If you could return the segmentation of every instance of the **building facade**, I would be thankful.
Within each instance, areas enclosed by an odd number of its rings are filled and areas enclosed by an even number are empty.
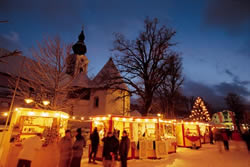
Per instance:
[[[98,74],[91,80],[88,76],[88,67],[89,61],[86,54],[87,52],[87,48],[84,42],[85,37],[83,31],[82,31],[78,38],[78,41],[72,46],[73,53],[67,57],[67,68],[66,72],[68,76],[72,81],[70,87],[74,88],[73,91],[68,92],[67,100],[71,101],[70,105],[71,105],[67,111],[70,115],[76,118],[88,117],[98,115],[105,115],[109,114],[116,115],[128,115],[130,110],[130,98],[127,86],[121,82],[122,80],[121,76],[111,57]],[[9,108],[11,101],[12,91],[10,90],[8,81],[13,75],[18,76],[22,62],[24,56],[6,57],[6,63],[1,64],[0,71],[0,112]],[[25,106],[24,102],[23,104],[24,97],[18,97],[15,102],[15,106]],[[0,54],[4,54],[7,52],[9,52],[2,48]],[[33,61],[26,57],[26,61]],[[21,79],[25,79],[22,76],[23,72],[21,73]]]

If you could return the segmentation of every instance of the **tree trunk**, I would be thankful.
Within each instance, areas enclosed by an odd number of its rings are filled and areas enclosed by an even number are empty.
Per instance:
[[[144,107],[144,109],[141,114],[143,115],[141,116],[147,116],[151,109],[151,107],[152,99],[146,99],[144,105],[143,109]]]

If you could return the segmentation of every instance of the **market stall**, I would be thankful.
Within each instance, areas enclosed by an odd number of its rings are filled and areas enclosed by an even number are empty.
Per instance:
[[[209,124],[203,123],[199,123],[200,132],[200,136],[201,142],[202,144],[209,143],[210,143],[210,139],[211,127]]]
[[[177,123],[176,128],[176,133],[177,145],[181,147],[186,147],[197,148],[201,147],[200,133],[199,124],[198,122],[182,122],[184,121]]]
[[[176,127],[175,129],[176,124],[176,120],[160,120],[160,128],[159,133],[160,131],[160,137],[162,140],[166,140],[168,145],[168,153],[172,153],[176,152],[176,145],[177,147],[176,138],[176,131],[175,133]]]
[[[91,118],[91,132],[96,126],[100,135],[100,140],[107,135],[109,131],[113,132],[120,141],[121,139],[123,130],[127,130],[131,143],[131,147],[128,156],[129,159],[134,158],[160,158],[166,156],[170,152],[176,152],[176,138],[175,140],[173,121],[169,120],[161,120],[157,117],[132,117],[118,116],[114,116],[108,115],[110,116],[96,116]],[[100,142],[97,155],[97,159],[101,160],[103,146],[103,142]],[[158,129],[161,128],[161,130]]]
[[[64,133],[67,127],[67,123],[69,116],[68,114],[60,111],[43,110],[39,109],[25,108],[16,108],[11,118],[11,122],[10,126],[12,127],[11,135],[10,146],[8,150],[8,154],[6,167],[12,167],[16,166],[17,162],[17,156],[21,150],[21,146],[23,141],[27,138],[36,135],[37,133],[41,133],[43,137],[43,146],[41,150],[37,154],[36,158],[32,164],[37,167],[47,166],[56,166],[58,161],[57,162],[59,155],[58,148],[56,144],[62,135],[64,137]]]
[[[216,126],[217,129],[226,129],[230,135],[230,138],[233,140],[242,140],[241,137],[240,133],[235,123],[235,114],[231,111],[227,110],[223,110],[223,111],[215,113],[212,117],[212,121]],[[244,132],[243,125],[241,130],[243,130]]]
[[[226,127],[225,128],[230,130],[231,131],[235,131],[236,129],[234,114],[232,111],[224,110],[222,112],[218,112],[213,114],[212,119],[212,121],[213,123],[219,125],[217,124],[222,124]]]
[[[159,120],[156,118],[150,118],[136,117],[138,118],[134,118],[133,127],[133,136],[132,140],[136,146],[134,150],[134,158],[156,158],[157,156],[157,151],[156,146],[158,143],[156,142],[160,141],[159,130]],[[167,150],[165,150],[166,152],[167,155]]]

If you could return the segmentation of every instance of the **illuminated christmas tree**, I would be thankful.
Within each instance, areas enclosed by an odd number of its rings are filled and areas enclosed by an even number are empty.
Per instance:
[[[201,99],[203,98],[197,97],[197,99],[196,99],[191,112],[191,115],[188,117],[194,121],[198,121],[207,122],[211,120],[210,116],[203,100]]]

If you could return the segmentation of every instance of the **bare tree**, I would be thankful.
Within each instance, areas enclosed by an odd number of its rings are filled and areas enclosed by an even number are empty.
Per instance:
[[[65,110],[71,105],[67,105],[68,99],[67,101],[68,92],[73,90],[70,85],[73,78],[66,73],[66,57],[70,54],[71,46],[62,43],[58,36],[57,38],[45,40],[43,43],[38,43],[38,49],[32,49],[32,60],[26,58],[25,64],[25,68],[22,76],[22,80],[19,85],[18,90],[18,95],[24,98],[34,98],[37,107],[43,107],[42,100],[49,100],[50,102],[49,109],[58,110]]]
[[[124,35],[117,33],[115,35],[114,47],[113,51],[115,52],[115,62],[122,76],[124,82],[129,85],[130,93],[135,93],[142,99],[143,103],[143,110],[142,115],[147,115],[151,108],[153,96],[158,87],[165,81],[166,74],[165,73],[169,65],[168,58],[171,52],[170,47],[176,45],[171,41],[176,32],[173,30],[164,26],[160,26],[157,19],[150,20],[149,18],[146,18],[144,22],[144,31],[140,32],[138,37],[134,40],[129,40],[125,39]]]
[[[180,97],[180,88],[184,80],[184,79],[182,76],[182,65],[180,56],[176,53],[174,52],[173,51],[169,57],[169,64],[165,79],[163,83],[159,86],[156,92],[156,96],[159,96],[160,102],[162,106],[164,115],[170,117],[175,117],[175,104],[178,97]]]
[[[229,94],[225,97],[225,101],[229,110],[232,110],[230,111],[234,112],[235,116],[235,122],[238,129],[240,133],[242,133],[241,131],[240,124],[243,123],[244,119],[243,117],[244,115],[244,106],[243,99],[238,95],[234,93],[227,93]]]

